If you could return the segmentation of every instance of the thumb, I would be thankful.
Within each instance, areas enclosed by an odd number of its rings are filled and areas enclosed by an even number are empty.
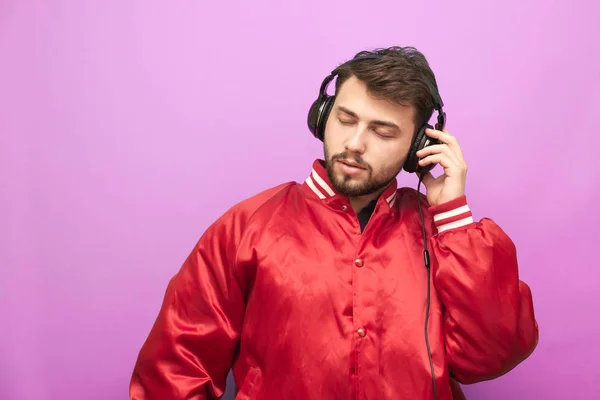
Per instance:
[[[426,187],[435,179],[432,174],[431,172],[427,172],[424,174],[418,174],[418,175],[421,179],[424,186]]]

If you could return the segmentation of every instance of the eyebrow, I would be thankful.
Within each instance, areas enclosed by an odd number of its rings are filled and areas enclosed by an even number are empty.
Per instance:
[[[376,120],[374,120],[370,122],[371,124],[376,125],[388,127],[396,129],[401,132],[401,128],[396,124],[390,121]],[[343,106],[338,106],[337,109],[355,118],[358,118],[358,115],[354,112],[350,110]]]

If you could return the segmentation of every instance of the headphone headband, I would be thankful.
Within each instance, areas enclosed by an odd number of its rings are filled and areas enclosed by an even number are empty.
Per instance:
[[[345,62],[331,71],[330,75],[325,78],[321,85],[319,92],[319,98],[325,98],[330,96],[326,92],[330,83],[339,73],[340,68],[351,63],[371,59],[380,59],[384,56],[380,51],[372,52],[371,53],[363,52],[358,53],[354,58]],[[438,91],[433,83],[421,71],[420,73],[422,80],[428,88],[434,103],[434,108],[438,113],[436,128],[443,129],[446,122],[446,114],[443,110],[444,103]]]

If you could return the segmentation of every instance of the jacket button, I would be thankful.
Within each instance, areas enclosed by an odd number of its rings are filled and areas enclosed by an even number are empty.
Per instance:
[[[360,337],[364,337],[366,336],[366,332],[364,328],[359,328],[357,331],[357,332]]]
[[[355,260],[355,264],[357,267],[361,267],[363,266],[363,262],[360,258]]]
[[[347,206],[345,205],[343,205],[341,209],[343,210],[341,211],[347,211]]]

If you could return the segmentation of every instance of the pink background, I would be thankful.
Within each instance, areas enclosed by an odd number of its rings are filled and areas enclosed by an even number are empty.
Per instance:
[[[470,167],[467,192],[476,217],[491,216],[510,234],[518,246],[522,278],[532,287],[541,336],[538,350],[525,362],[503,378],[464,388],[471,399],[589,399],[600,378],[599,269],[597,259],[600,192],[598,161],[600,97],[598,2],[499,1],[411,1],[292,1],[66,1],[0,0],[0,400],[125,399],[135,356],[155,319],[167,284],[207,225],[233,204],[265,188],[289,180],[304,181],[313,159],[322,155],[320,143],[309,136],[305,115],[326,73],[361,49],[394,45],[414,45],[425,53],[436,72],[449,119],[448,129],[459,137]],[[416,185],[415,177],[400,175],[401,184]]]

